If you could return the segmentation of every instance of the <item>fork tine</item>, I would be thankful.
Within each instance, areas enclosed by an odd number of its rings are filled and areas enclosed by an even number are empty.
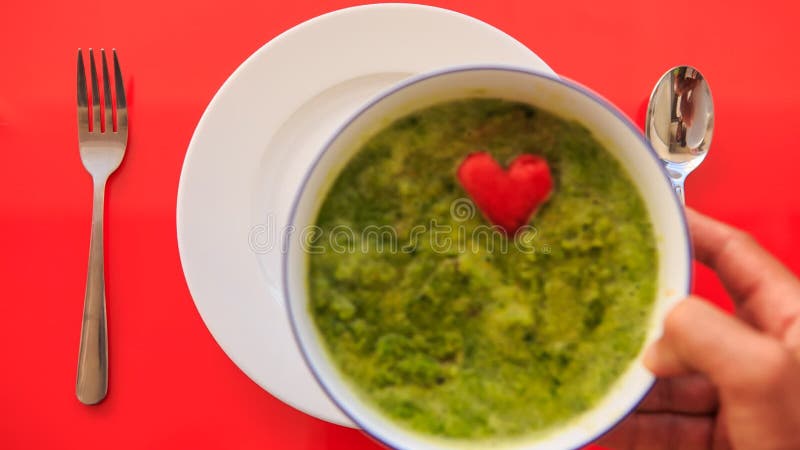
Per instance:
[[[102,68],[103,76],[104,104],[104,132],[113,132],[113,116],[111,92],[111,88],[108,67],[106,57],[105,50],[101,49]]]
[[[102,123],[100,104],[99,90],[97,73],[94,54],[92,49],[90,47],[89,51],[91,84],[92,94],[92,131],[97,133],[101,132],[101,121]]]
[[[85,73],[85,68],[81,49],[78,49],[77,70],[77,94],[78,92],[77,100],[79,106],[88,106],[88,96]]]
[[[88,131],[89,127],[88,120],[88,94],[87,89],[85,68],[82,53],[82,49],[78,48],[77,71],[77,94],[78,116],[79,131]]]
[[[116,49],[112,49],[114,68],[115,87],[116,95],[117,119],[117,130],[120,132],[127,132],[127,110],[124,84],[118,59]]]

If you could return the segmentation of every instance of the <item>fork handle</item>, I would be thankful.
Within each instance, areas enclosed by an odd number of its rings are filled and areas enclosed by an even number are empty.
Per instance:
[[[108,354],[104,272],[103,227],[105,181],[94,180],[93,210],[89,259],[82,325],[76,387],[76,395],[81,402],[88,405],[99,403],[106,397],[108,378]]]

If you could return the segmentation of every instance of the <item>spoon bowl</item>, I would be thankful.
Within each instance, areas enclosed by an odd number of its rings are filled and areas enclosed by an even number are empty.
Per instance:
[[[685,204],[684,183],[686,178],[705,158],[711,143],[714,124],[714,108],[710,89],[704,77],[696,68],[689,66],[677,66],[667,71],[655,85],[649,101],[645,124],[645,135],[666,167],[677,195]]]

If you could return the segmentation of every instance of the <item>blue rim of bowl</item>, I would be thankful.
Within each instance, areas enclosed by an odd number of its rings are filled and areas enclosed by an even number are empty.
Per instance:
[[[401,90],[429,79],[454,73],[485,70],[513,72],[525,74],[546,79],[578,92],[598,104],[611,113],[631,130],[647,150],[661,172],[665,182],[671,183],[668,173],[651,145],[630,118],[609,101],[589,88],[577,82],[552,74],[516,66],[493,64],[472,64],[439,69],[414,76],[402,81],[378,94],[352,114],[332,135],[326,142],[305,173],[291,206],[288,223],[283,241],[281,264],[284,299],[294,339],[307,365],[320,386],[332,402],[363,431],[381,443],[392,448],[401,448],[390,439],[379,435],[362,423],[334,394],[318,371],[314,363],[309,356],[304,342],[300,337],[293,309],[288,284],[288,251],[291,233],[295,228],[296,215],[300,200],[307,187],[308,182],[323,156],[345,129],[379,102]],[[686,245],[686,253],[688,257],[686,283],[682,296],[688,295],[691,287],[693,276],[692,266],[693,252],[684,205],[680,203],[676,194],[671,196],[679,213]],[[651,391],[655,382],[653,378],[638,400],[622,415],[605,429],[574,448],[576,450],[590,444],[606,434],[626,418]]]

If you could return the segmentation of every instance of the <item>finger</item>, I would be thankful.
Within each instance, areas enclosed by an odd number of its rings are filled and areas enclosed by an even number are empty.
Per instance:
[[[784,342],[797,359],[800,360],[800,320],[795,320],[793,324],[788,327],[785,333],[783,338]]]
[[[713,434],[711,438],[711,443],[710,448],[716,450],[731,450],[733,447],[730,441],[730,435],[728,432],[728,421],[725,416],[725,412],[724,407],[718,411],[715,420],[715,424]]]
[[[671,450],[675,449],[686,450],[700,449],[705,450],[709,448],[714,427],[714,420],[712,416],[698,416],[662,413],[653,414],[649,413],[636,413],[631,415],[612,430],[597,441],[599,445],[618,450]]]
[[[771,365],[773,356],[778,352],[786,351],[777,341],[758,333],[747,325],[698,297],[691,296],[677,304],[666,317],[663,336],[649,348],[645,355],[644,364],[657,376],[666,377],[698,372],[705,374],[709,380],[721,389],[734,383],[741,384],[741,380],[754,381],[759,379],[760,371]]]
[[[665,322],[663,335],[646,353],[644,362],[657,376],[668,376],[695,371],[704,373],[719,390],[720,404],[724,405],[724,415],[728,424],[736,424],[728,429],[731,442],[739,442],[743,448],[800,448],[800,408],[800,383],[800,361],[793,357],[785,346],[774,338],[759,333],[744,323],[702,300],[695,297],[689,297],[670,311]]]
[[[721,280],[737,304],[737,309],[757,327],[782,340],[785,338],[786,332],[800,321],[800,281],[782,264],[745,233],[687,208],[687,216],[694,243],[695,257],[701,262],[716,271]]]
[[[718,408],[718,398],[716,389],[706,377],[698,374],[658,379],[649,393],[637,409],[640,412],[663,412],[697,414],[709,414],[715,412]]]

